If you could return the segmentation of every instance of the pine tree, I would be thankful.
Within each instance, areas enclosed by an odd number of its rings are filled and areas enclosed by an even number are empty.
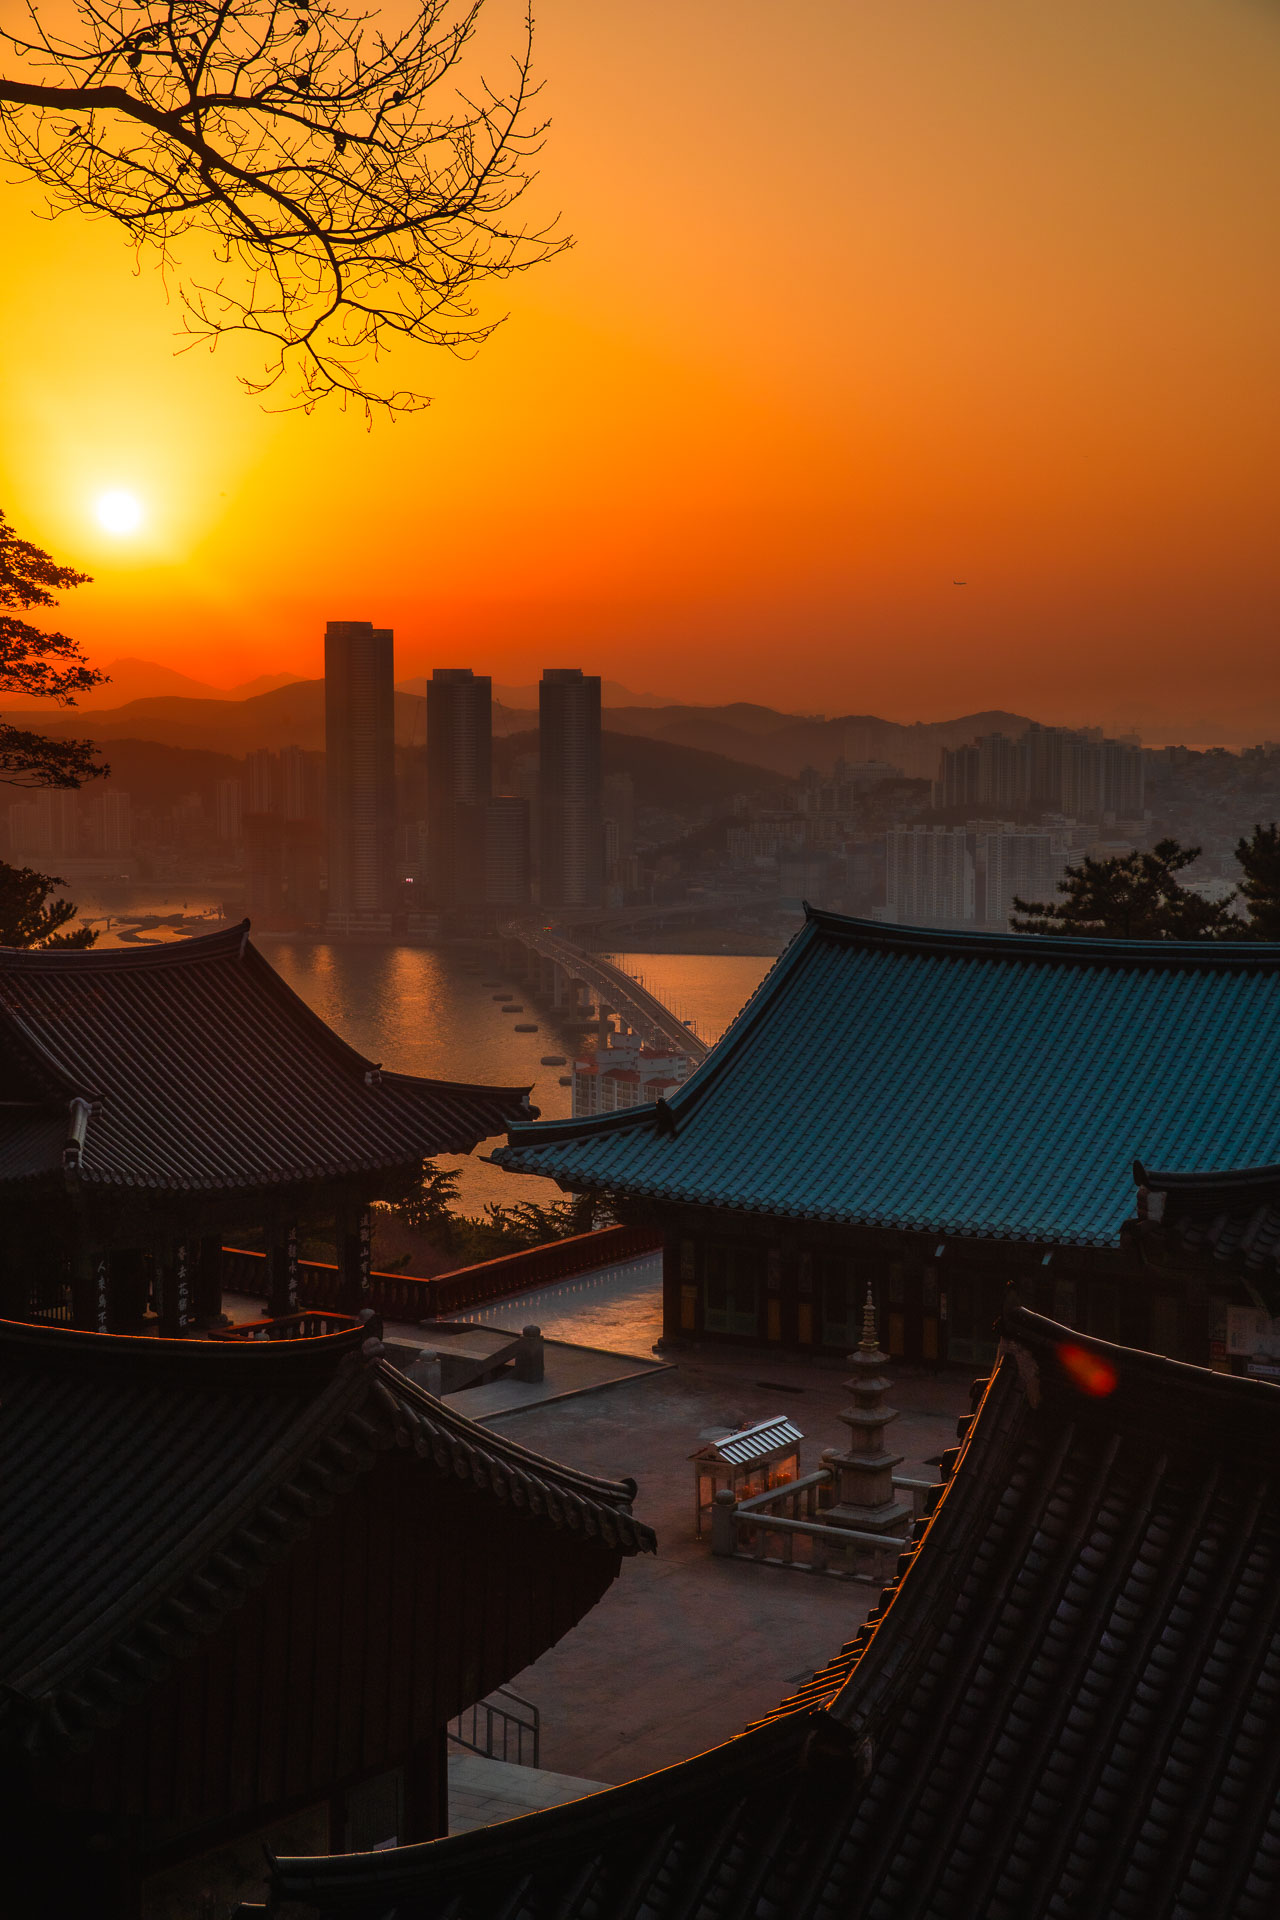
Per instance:
[[[1184,847],[1174,839],[1165,839],[1149,851],[1098,860],[1086,857],[1078,868],[1068,866],[1057,890],[1066,898],[1056,902],[1028,902],[1015,897],[1016,917],[1011,917],[1011,926],[1017,932],[1103,938],[1186,940],[1239,938],[1244,930],[1231,912],[1234,894],[1213,902],[1183,886],[1175,876],[1198,859],[1201,849]]]
[[[1248,932],[1256,939],[1280,942],[1280,828],[1275,821],[1266,826],[1256,823],[1249,838],[1240,838],[1235,849],[1236,858],[1243,872],[1240,892],[1247,904],[1249,915]]]

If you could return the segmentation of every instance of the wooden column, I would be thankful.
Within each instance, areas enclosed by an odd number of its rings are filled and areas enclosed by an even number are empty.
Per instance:
[[[298,1310],[298,1237],[296,1224],[272,1231],[266,1252],[268,1298],[267,1311],[270,1316],[278,1318]]]
[[[365,1206],[342,1213],[338,1218],[337,1227],[340,1307],[342,1311],[355,1314],[370,1305],[371,1281],[371,1220],[369,1206]]]
[[[66,1276],[70,1283],[72,1324],[79,1330],[98,1330],[98,1321],[94,1251],[77,1232],[67,1257]]]
[[[168,1337],[180,1337],[186,1334],[193,1322],[192,1293],[191,1251],[186,1243],[179,1243],[164,1252],[157,1264],[157,1277],[159,1285],[159,1312],[161,1333]]]
[[[222,1310],[222,1234],[201,1238],[196,1249],[193,1282],[193,1306],[196,1325],[202,1328],[227,1325],[227,1317]]]
[[[405,1765],[403,1775],[403,1830],[399,1836],[401,1845],[442,1837],[448,1833],[448,1804],[447,1733],[441,1728],[417,1746]]]
[[[148,1282],[147,1256],[140,1248],[115,1249],[110,1255],[110,1268],[108,1292],[108,1330],[117,1333],[137,1332],[146,1318]]]

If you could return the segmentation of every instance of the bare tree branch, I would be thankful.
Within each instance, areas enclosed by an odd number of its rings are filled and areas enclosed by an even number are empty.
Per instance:
[[[548,224],[530,226],[516,217],[546,127],[532,118],[531,15],[505,87],[493,88],[475,70],[475,40],[485,0],[419,0],[407,26],[384,36],[373,13],[357,14],[327,0],[74,0],[75,37],[51,33],[30,0],[26,33],[0,29],[10,72],[0,76],[0,156],[49,190],[51,210],[109,217],[176,268],[178,243],[188,234],[212,237],[218,271],[214,279],[179,278],[186,330],[196,342],[238,331],[256,336],[267,354],[263,374],[244,385],[308,411],[329,395],[395,413],[428,404],[418,391],[385,388],[377,373],[380,353],[397,337],[461,352],[481,343],[497,323],[479,318],[477,286],[546,260],[569,243]]]

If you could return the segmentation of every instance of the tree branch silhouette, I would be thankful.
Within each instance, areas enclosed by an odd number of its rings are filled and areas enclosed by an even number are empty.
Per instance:
[[[479,317],[476,289],[548,259],[570,243],[549,224],[531,226],[517,217],[547,125],[532,118],[532,15],[527,15],[507,86],[493,89],[474,69],[475,42],[486,0],[417,0],[409,24],[385,36],[374,13],[357,13],[326,0],[73,0],[75,35],[50,32],[29,0],[26,32],[0,29],[10,72],[0,76],[0,156],[48,189],[50,210],[109,217],[174,271],[191,343],[248,333],[265,348],[264,372],[243,382],[250,391],[308,411],[327,396],[394,413],[419,409],[427,396],[379,381],[379,357],[397,338],[460,352],[479,346],[499,323]],[[212,239],[216,265],[211,279],[183,271],[178,244],[191,234]]]

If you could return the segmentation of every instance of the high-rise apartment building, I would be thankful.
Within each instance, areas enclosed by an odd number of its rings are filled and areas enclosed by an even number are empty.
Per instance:
[[[1016,813],[1024,817],[1046,812],[1091,820],[1140,820],[1145,801],[1142,747],[1135,739],[1106,739],[1098,730],[1073,730],[1032,725],[1018,739],[998,733],[981,737],[974,745],[943,751],[935,795],[937,805]]]
[[[1016,897],[1029,902],[1054,901],[1057,897],[1057,887],[1070,860],[1070,845],[1066,835],[1049,832],[1021,831],[1003,824],[978,823],[973,838],[979,919],[992,928],[1007,932]]]
[[[485,903],[497,909],[528,907],[530,900],[530,813],[528,801],[516,796],[494,796],[485,806]]]
[[[885,918],[891,922],[919,926],[955,926],[973,922],[975,908],[974,861],[966,829],[915,825],[893,828],[886,834]]]
[[[479,905],[485,898],[485,811],[491,795],[492,767],[492,680],[464,668],[436,668],[427,684],[427,814],[431,896],[437,906]]]
[[[366,621],[330,621],[325,635],[325,706],[326,722],[329,927],[332,932],[389,931],[396,898],[394,879],[394,844],[396,813],[393,634]]]
[[[603,853],[601,759],[601,684],[599,676],[586,676],[579,668],[544,669],[539,690],[540,779],[539,799],[540,903],[554,910],[599,905],[602,899]]]

